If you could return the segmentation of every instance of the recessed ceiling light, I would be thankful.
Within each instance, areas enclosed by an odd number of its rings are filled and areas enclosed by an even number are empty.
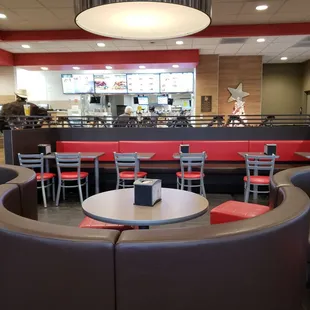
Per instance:
[[[1,13],[0,14],[0,19],[6,19],[7,17],[5,14]]]
[[[74,66],[76,67],[71,67],[75,70],[80,70],[80,67]]]
[[[85,0],[74,0],[76,17],[76,24],[81,28],[87,31],[101,36],[121,39],[142,40],[153,40],[181,38],[203,30],[209,26],[211,22],[211,12],[212,8],[211,4],[212,0],[196,1],[172,0],[174,1],[152,0],[112,0],[114,1],[100,0],[93,1]]]
[[[105,47],[105,43],[101,42],[100,42],[96,44],[98,45],[96,46],[101,47]]]
[[[113,67],[111,66],[106,66],[106,69],[109,70],[113,69]]]
[[[263,4],[265,5],[260,5],[256,7],[256,10],[261,11],[267,10],[268,9],[268,5]]]
[[[258,44],[259,43],[262,43],[266,41],[264,38],[261,38],[257,39]]]
[[[183,45],[185,43],[182,41],[176,41],[176,44],[179,45]]]
[[[27,49],[31,48],[30,45],[25,44],[20,46],[23,46],[21,47]]]
[[[179,68],[179,65],[172,65],[173,68]]]
[[[146,67],[142,65],[138,67],[141,69],[145,69]]]
[[[284,61],[288,60],[288,57],[281,57],[281,60]]]
[[[50,69],[47,67],[41,67],[41,70],[46,71]]]

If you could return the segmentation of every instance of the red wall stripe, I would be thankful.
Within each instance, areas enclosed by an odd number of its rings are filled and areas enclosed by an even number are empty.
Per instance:
[[[199,61],[199,50],[170,50],[168,51],[133,51],[111,52],[94,52],[72,53],[38,53],[36,54],[32,53],[14,54],[14,62],[15,66],[65,65],[110,65],[133,64],[173,64],[192,63],[197,65]]]
[[[0,66],[13,66],[14,64],[13,54],[4,50],[0,49]]]
[[[299,35],[310,34],[310,23],[287,23],[285,24],[270,24],[248,25],[234,25],[212,26],[199,33],[193,35],[190,37],[237,37],[260,36],[264,35],[268,36]],[[77,29],[75,30],[65,30],[17,31],[0,31],[0,40],[5,41],[42,41],[65,40],[81,40],[112,39],[99,36],[84,31],[84,30]]]

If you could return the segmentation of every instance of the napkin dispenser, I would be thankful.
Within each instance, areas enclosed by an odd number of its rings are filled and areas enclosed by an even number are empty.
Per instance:
[[[179,153],[189,153],[190,145],[188,144],[181,144],[179,148]]]
[[[276,150],[277,146],[276,144],[265,144],[264,147],[264,154],[267,155],[271,155],[276,154]]]
[[[134,183],[134,204],[136,205],[153,207],[155,204],[161,200],[161,190],[162,184],[161,180],[157,179],[150,179],[140,178],[142,179],[137,179]]]
[[[45,155],[51,154],[51,145],[49,144],[39,144],[38,147],[38,153],[41,154],[43,153]]]

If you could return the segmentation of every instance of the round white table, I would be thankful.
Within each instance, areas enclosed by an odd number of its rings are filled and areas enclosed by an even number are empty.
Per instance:
[[[146,206],[140,206],[134,205],[134,191],[131,187],[130,189],[122,189],[109,191],[94,195],[84,201],[82,207],[85,214],[89,217],[99,221],[117,224],[138,226],[145,229],[149,226],[157,225],[170,224],[181,222],[196,218],[207,212],[209,203],[207,199],[195,193],[173,189],[162,188],[162,200],[152,207]]]

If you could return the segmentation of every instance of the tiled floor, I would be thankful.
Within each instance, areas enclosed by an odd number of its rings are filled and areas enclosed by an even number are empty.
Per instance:
[[[68,199],[65,202],[61,202],[59,207],[55,207],[54,202],[49,202],[48,208],[44,208],[41,204],[39,210],[39,220],[45,222],[56,224],[71,226],[78,226],[84,217],[78,198],[74,195],[69,195]],[[198,218],[185,222],[176,224],[160,226],[154,226],[150,229],[164,228],[187,227],[191,226],[204,225],[209,225],[209,211],[206,214]],[[210,209],[228,200],[233,199],[232,195],[218,194],[209,194],[207,197],[210,205]]]

